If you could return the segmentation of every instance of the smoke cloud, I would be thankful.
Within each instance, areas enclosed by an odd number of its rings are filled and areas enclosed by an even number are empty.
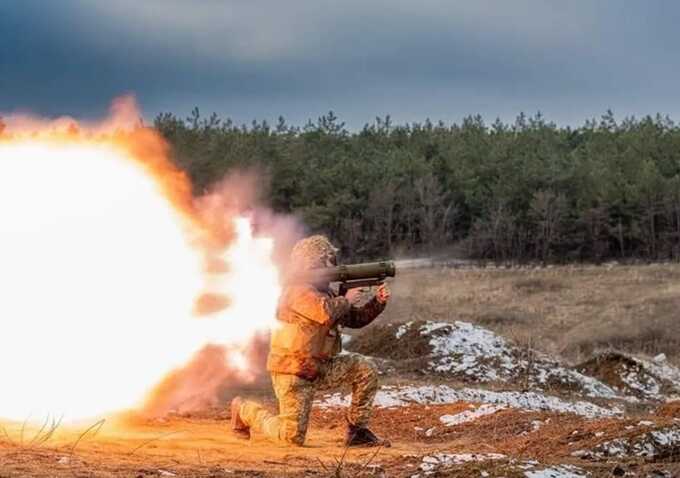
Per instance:
[[[206,255],[205,270],[209,277],[219,277],[230,272],[230,265],[222,259],[221,254],[235,238],[234,217],[245,217],[249,219],[255,237],[273,238],[272,258],[277,266],[283,279],[290,251],[295,243],[305,235],[306,229],[295,216],[274,213],[265,203],[264,176],[255,169],[246,171],[240,170],[230,172],[206,193],[194,199],[194,209],[202,224],[207,225],[210,235],[201,239]],[[144,415],[155,417],[170,413],[188,413],[224,405],[233,394],[245,387],[261,384],[269,379],[265,367],[269,344],[269,331],[261,331],[244,343],[226,345],[212,344],[204,348],[184,367],[175,371],[156,388],[143,408]],[[231,306],[230,296],[207,292],[198,298],[195,311],[209,321],[211,316]],[[269,290],[263,289],[261,294],[268,294]]]

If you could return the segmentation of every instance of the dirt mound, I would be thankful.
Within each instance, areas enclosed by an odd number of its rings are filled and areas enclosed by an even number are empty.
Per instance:
[[[659,356],[653,360],[647,360],[618,352],[604,352],[583,363],[577,367],[580,372],[595,377],[613,388],[618,392],[645,401],[658,401],[674,395],[680,393],[680,370],[666,362],[664,356]]]
[[[666,403],[662,405],[657,409],[656,414],[661,417],[678,418],[680,419],[680,400],[675,400]]]
[[[620,398],[617,392],[609,386],[594,378],[585,375],[562,364],[556,359],[531,349],[520,347],[484,328],[468,323],[458,321],[453,323],[425,321],[415,321],[402,324],[393,324],[375,327],[371,331],[352,340],[349,345],[350,350],[382,359],[383,368],[390,370],[417,372],[428,375],[435,374],[464,382],[485,383],[511,383],[524,389],[553,390],[574,393],[578,395],[610,399]]]
[[[572,452],[572,456],[588,459],[599,460],[615,458],[620,459],[628,459],[643,458],[649,460],[662,461],[670,459],[676,460],[680,455],[680,426],[672,425],[663,428],[613,439],[600,444],[589,450],[577,450]],[[654,426],[653,422],[643,422],[650,427]]]
[[[348,350],[370,356],[393,361],[399,361],[400,368],[408,367],[408,364],[420,361],[432,354],[432,347],[428,336],[421,334],[419,329],[397,324],[371,326],[370,331],[353,336],[345,346]],[[426,322],[418,322],[423,324]]]

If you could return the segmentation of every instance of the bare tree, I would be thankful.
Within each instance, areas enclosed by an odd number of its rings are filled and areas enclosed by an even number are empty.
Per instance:
[[[394,179],[385,181],[377,187],[372,190],[369,197],[369,205],[366,213],[369,220],[373,223],[376,236],[376,242],[385,244],[387,251],[387,255],[391,255],[393,251],[393,242],[394,230],[396,222],[395,213],[395,208],[397,200],[397,196],[398,182]]]
[[[431,172],[415,181],[415,190],[419,201],[418,214],[419,218],[421,239],[430,252],[442,244],[446,241],[450,221],[456,212],[452,201],[449,192],[445,191],[435,176]]]
[[[529,215],[534,221],[537,234],[534,238],[534,242],[536,250],[536,255],[543,261],[548,260],[551,254],[552,246],[559,237],[561,228],[567,212],[567,202],[566,197],[562,194],[557,194],[550,190],[536,192],[531,200]]]

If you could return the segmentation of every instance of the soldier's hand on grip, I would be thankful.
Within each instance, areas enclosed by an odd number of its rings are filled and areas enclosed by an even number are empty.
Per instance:
[[[351,305],[357,305],[359,302],[361,298],[362,293],[361,289],[357,288],[352,288],[354,289],[349,289],[345,295],[345,297]]]
[[[390,288],[384,283],[379,286],[378,287],[376,291],[376,298],[379,302],[383,304],[387,303],[391,295]]]

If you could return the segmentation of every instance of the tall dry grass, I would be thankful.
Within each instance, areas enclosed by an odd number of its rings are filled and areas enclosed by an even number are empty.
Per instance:
[[[595,351],[612,348],[638,354],[655,355],[663,352],[673,361],[680,363],[680,265],[660,264],[631,266],[568,266],[545,268],[432,268],[403,271],[393,282],[393,299],[382,320],[401,322],[417,319],[444,321],[462,320],[482,325],[522,344],[529,344],[550,353],[556,353],[574,361],[585,359]]]

